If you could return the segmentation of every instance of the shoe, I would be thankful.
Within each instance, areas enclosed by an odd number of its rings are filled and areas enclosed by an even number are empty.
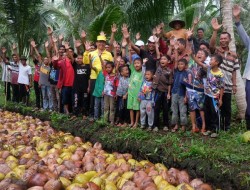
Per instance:
[[[140,129],[141,127],[141,129],[145,129],[145,125],[141,125]]]
[[[219,136],[218,135],[217,133],[212,133],[211,136],[211,138],[215,138]]]
[[[147,130],[148,131],[152,131],[152,127],[148,127]]]
[[[163,131],[169,131],[169,129],[166,125],[163,129]]]
[[[159,131],[158,127],[154,127],[153,132],[158,132]],[[150,128],[151,128],[151,127],[150,126]]]

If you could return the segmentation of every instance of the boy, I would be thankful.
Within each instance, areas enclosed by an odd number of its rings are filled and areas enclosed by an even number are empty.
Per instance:
[[[145,73],[145,78],[141,86],[140,91],[138,95],[138,99],[140,102],[140,109],[141,123],[141,127],[142,129],[145,128],[146,120],[146,115],[148,118],[148,130],[151,131],[154,123],[154,111],[155,89],[154,91],[152,87],[153,83],[153,76],[154,72],[150,70],[147,70]]]

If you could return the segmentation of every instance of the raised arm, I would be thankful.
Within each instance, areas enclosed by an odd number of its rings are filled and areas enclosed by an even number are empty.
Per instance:
[[[128,28],[126,24],[123,24],[122,28],[123,38],[126,39],[127,43],[130,44],[132,49],[139,55],[140,53],[140,48],[139,48],[136,46],[134,44],[130,39],[130,35],[128,31]]]
[[[116,24],[113,24],[111,27],[111,33],[110,44],[109,48],[110,52],[113,50],[113,45],[115,38],[115,33],[117,32],[117,28]]]
[[[33,39],[30,43],[33,48],[35,51],[37,58],[40,64],[41,62],[42,64],[42,58],[38,51],[36,47],[36,44],[34,40]]]
[[[58,38],[54,37],[52,39],[54,50],[55,55],[58,56],[58,50],[57,43],[57,39]]]
[[[17,58],[18,63],[20,59],[17,49],[17,46],[14,42],[12,46],[13,52],[15,55],[16,53]]]
[[[126,39],[123,39],[122,42],[121,46],[122,52],[122,57],[126,57],[126,49],[127,43]]]
[[[74,45],[75,45],[77,52],[78,56],[81,52],[81,48],[80,50],[82,44],[81,40],[76,40]]]
[[[213,32],[212,36],[210,40],[210,47],[211,53],[214,53],[216,46],[216,42],[217,34],[218,30],[222,27],[222,24],[219,24],[217,18],[213,18],[211,22],[212,28],[213,28]]]
[[[51,63],[51,55],[49,49],[49,43],[47,40],[44,45],[45,47],[46,55],[49,60],[49,63]]]
[[[82,29],[81,36],[81,41],[83,45],[84,49],[85,51],[86,49],[86,45],[85,47],[87,33],[83,30]]]
[[[235,22],[237,23],[235,23],[237,27],[237,31],[245,46],[249,51],[250,38],[247,34],[244,28],[240,22],[240,18],[241,8],[239,5],[234,5],[233,8],[233,15],[235,19]]]

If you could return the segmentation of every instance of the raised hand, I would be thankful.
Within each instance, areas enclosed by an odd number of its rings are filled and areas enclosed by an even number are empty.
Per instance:
[[[69,42],[65,41],[64,43],[65,49],[69,49],[70,47],[70,46]]]
[[[176,42],[175,38],[176,37],[172,36],[170,38],[170,46],[175,46]]]
[[[213,18],[211,21],[211,24],[214,31],[218,31],[222,26],[222,24],[219,24],[217,18]]]
[[[159,38],[155,35],[153,35],[153,38],[156,44],[158,44],[159,40]]]
[[[52,35],[53,31],[51,27],[48,27],[47,29],[47,33],[48,35]]]
[[[137,41],[138,40],[141,38],[141,34],[138,32],[135,37]]]
[[[240,18],[241,8],[240,6],[236,4],[237,5],[234,5],[232,10],[233,16],[237,19],[239,19]]]
[[[53,36],[52,39],[52,40],[55,44],[58,40],[57,37]]]
[[[193,33],[191,29],[187,29],[186,34],[188,39],[192,37]]]
[[[64,38],[63,34],[60,34],[59,37],[59,39],[61,42]]]
[[[113,43],[113,47],[116,48],[118,47],[118,44],[115,40]]]
[[[199,19],[198,17],[194,19],[193,24],[196,25],[198,24],[200,20]]]
[[[5,54],[7,50],[5,47],[2,47],[1,50],[3,54]]]
[[[59,59],[58,56],[53,56],[52,59],[52,61],[55,61]]]
[[[78,48],[82,45],[81,41],[80,40],[76,40],[75,43],[75,47]]]
[[[124,31],[128,31],[128,27],[127,24],[124,23],[121,28],[122,30],[122,34]]]
[[[37,47],[36,46],[36,44],[34,40],[33,41],[32,39],[30,43],[33,48]]]
[[[159,36],[162,32],[163,27],[161,25],[157,25],[159,26],[156,26],[156,35]]]
[[[87,34],[83,29],[81,33],[81,38],[86,38]]]
[[[111,24],[111,31],[112,33],[116,33],[118,29],[116,24],[114,22],[112,26]]]
[[[91,49],[91,45],[89,41],[86,41],[85,43],[85,47],[86,51],[89,51]]]
[[[106,35],[102,30],[100,33],[101,36],[106,36]]]
[[[17,45],[14,43],[12,46],[13,50],[16,50],[17,49]]]
[[[156,34],[156,28],[153,28],[152,33],[153,36],[157,35]]]
[[[44,45],[45,45],[45,48],[48,48],[49,46],[49,42],[47,40]]]
[[[122,45],[121,43],[122,47],[126,47],[127,46],[127,42],[126,39],[123,39],[122,41]]]

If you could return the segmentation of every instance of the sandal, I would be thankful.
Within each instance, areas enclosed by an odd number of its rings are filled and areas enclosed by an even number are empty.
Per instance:
[[[192,133],[198,133],[200,131],[199,128],[195,127],[196,128],[192,129]]]

